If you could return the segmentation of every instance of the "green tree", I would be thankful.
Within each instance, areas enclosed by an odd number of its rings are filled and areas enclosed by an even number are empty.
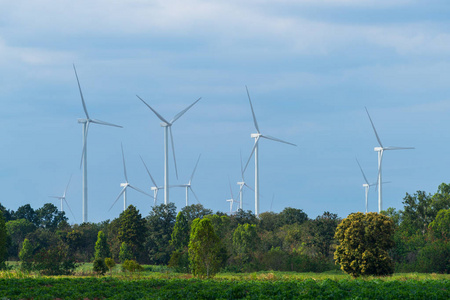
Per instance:
[[[110,271],[111,274],[112,270],[116,265],[115,261],[113,260],[115,259],[109,258],[105,258],[105,264],[108,268]]]
[[[6,209],[0,202],[0,212],[2,213],[5,220],[5,222],[7,222],[13,220],[14,218],[13,213],[14,215],[13,211]]]
[[[334,235],[337,227],[340,221],[337,215],[329,212],[324,212],[322,215],[311,221],[311,229],[310,233],[312,237],[311,244],[316,250],[319,255],[324,258],[332,258],[332,248],[335,243]]]
[[[39,225],[44,228],[49,230],[53,230],[53,231],[57,229],[59,224],[63,222],[68,220],[69,219],[65,216],[65,212],[62,212],[58,211],[58,209],[55,205],[50,203],[45,203],[44,206],[36,210],[36,216],[38,220]]]
[[[19,247],[25,238],[26,235],[32,232],[36,229],[35,225],[29,221],[25,219],[18,219],[16,220],[11,220],[6,223],[6,227],[8,235],[11,239],[11,243],[8,250],[8,254],[10,258],[18,258],[18,256],[20,249]]]
[[[182,208],[181,211],[190,225],[194,219],[198,218],[202,218],[207,215],[211,215],[213,213],[211,209],[207,209],[201,204],[191,204],[193,205],[189,205]]]
[[[432,203],[432,196],[423,191],[417,191],[413,196],[407,193],[403,200],[404,208],[402,212],[402,221],[401,225],[403,229],[409,232],[409,235],[419,231],[424,235],[429,225],[433,220],[437,212],[434,212],[431,205]]]
[[[0,210],[0,269],[2,269],[6,268],[7,252],[8,245],[7,244],[8,238],[6,226],[4,217],[2,212]]]
[[[123,263],[124,262],[127,260],[129,260],[133,259],[133,254],[128,245],[124,242],[123,241],[120,247],[119,257],[119,261]]]
[[[438,212],[438,213],[434,221],[430,223],[429,227],[432,231],[434,237],[440,239],[442,239],[446,241],[450,241],[450,209],[443,209]]]
[[[189,241],[189,237],[190,227],[187,219],[183,211],[180,211],[177,216],[175,224],[172,232],[171,237],[170,243],[175,250],[181,250],[188,246]]]
[[[21,269],[27,271],[31,271],[32,269],[33,263],[32,265],[34,247],[32,245],[29,240],[25,238],[22,244],[22,248],[19,253],[19,257],[21,262]]]
[[[134,205],[130,205],[126,210],[121,213],[119,217],[119,221],[118,240],[123,243],[124,242],[130,247],[134,257],[139,257],[139,254],[143,252],[143,247],[146,236],[146,226],[145,219],[141,215]]]
[[[195,219],[192,224],[189,245],[189,260],[192,271],[195,276],[204,277],[208,278],[214,276],[218,271],[220,261],[219,257],[220,245],[220,238],[215,234],[214,229],[210,220],[206,218],[204,219]]]
[[[259,238],[256,229],[256,225],[245,224],[243,225],[239,225],[236,229],[233,234],[233,247],[235,252],[238,257],[238,261],[242,264],[243,263],[247,263],[253,260],[255,251],[258,247],[259,243]]]
[[[94,258],[96,259],[100,258],[104,259],[111,256],[110,250],[107,241],[105,234],[104,235],[103,231],[99,231],[97,241],[95,245],[95,253]]]
[[[162,204],[154,207],[146,219],[147,223],[147,238],[145,242],[145,247],[150,263],[160,265],[167,265],[170,259],[172,248],[170,244],[171,236],[175,223],[177,214],[175,205],[172,203],[166,204],[168,205]]]
[[[388,250],[394,246],[393,236],[394,232],[394,224],[388,217],[377,213],[352,213],[338,225],[335,236],[339,243],[334,254],[336,263],[340,264],[342,270],[354,277],[365,275],[391,275],[394,271],[394,264],[388,254]]]
[[[297,209],[289,207],[286,207],[279,215],[279,222],[282,223],[278,226],[289,225],[291,225],[296,223],[300,225],[304,222],[308,220],[308,218],[307,214],[302,211],[301,209]]]
[[[13,214],[13,219],[25,219],[34,224],[36,225],[34,226],[39,226],[40,224],[39,219],[35,211],[30,205],[31,204],[25,204],[27,205],[20,206]]]
[[[98,258],[95,258],[93,264],[93,268],[94,272],[95,272],[99,275],[103,275],[107,272],[108,268],[108,267],[106,264],[104,259],[100,257],[96,257]]]

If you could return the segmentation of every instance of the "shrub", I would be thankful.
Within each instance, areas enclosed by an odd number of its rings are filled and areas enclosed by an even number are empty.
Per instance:
[[[134,260],[125,260],[122,264],[122,271],[127,271],[132,272],[139,271],[143,271],[144,269],[141,265]]]
[[[123,241],[120,247],[119,256],[119,261],[123,263],[127,260],[131,260],[133,259],[133,255],[131,250],[129,246],[124,242]]]
[[[108,268],[110,271],[110,273],[115,266],[116,265],[114,259],[110,258],[105,258],[105,263]]]
[[[104,275],[108,269],[107,265],[105,264],[105,260],[102,258],[96,258],[93,263],[93,270],[99,275]]]

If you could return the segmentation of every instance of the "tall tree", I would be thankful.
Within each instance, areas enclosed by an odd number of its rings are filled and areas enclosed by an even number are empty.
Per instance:
[[[181,209],[181,211],[188,222],[190,225],[194,219],[198,218],[202,218],[207,215],[211,215],[213,213],[211,209],[207,209],[201,204],[191,204],[193,205],[186,206]]]
[[[13,219],[25,219],[34,224],[36,225],[34,226],[39,226],[40,224],[39,219],[35,211],[30,205],[31,204],[25,204],[27,205],[20,206],[13,214]]]
[[[95,259],[104,259],[108,257],[111,257],[111,255],[108,243],[105,235],[102,230],[98,232],[98,237],[95,246]]]
[[[24,241],[26,235],[36,230],[36,226],[28,220],[24,219],[19,219],[15,220],[7,221],[6,225],[7,233],[11,239],[11,243],[8,250],[8,255],[12,258],[18,258],[20,244]]]
[[[204,277],[208,278],[214,276],[218,271],[220,263],[219,253],[220,249],[220,238],[215,234],[214,229],[210,220],[206,218],[204,219],[195,219],[192,224],[189,245],[189,259],[192,271],[195,276]]]
[[[146,235],[146,226],[145,219],[141,215],[134,205],[130,205],[127,209],[120,214],[119,219],[119,223],[120,225],[118,233],[118,238],[121,242],[125,242],[131,249],[135,257],[139,257],[139,253],[143,252],[143,247]]]
[[[279,219],[281,223],[279,226],[287,225],[291,225],[296,223],[300,225],[304,222],[308,220],[308,217],[306,213],[305,213],[300,209],[293,208],[289,207],[286,207],[279,215]]]
[[[175,250],[181,250],[188,246],[189,241],[189,237],[190,227],[187,219],[183,211],[180,211],[177,216],[173,231],[172,231],[170,243],[174,249]]]
[[[377,213],[352,213],[338,225],[336,232],[335,237],[339,242],[335,252],[335,256],[336,262],[340,264],[342,270],[354,277],[365,275],[391,275],[394,271],[394,264],[388,254],[388,250],[394,246],[393,233],[394,235],[394,224],[388,217]]]
[[[7,251],[7,232],[5,222],[5,220],[2,212],[0,210],[0,269],[4,269],[6,267]]]
[[[44,228],[51,230],[55,230],[57,229],[59,224],[63,222],[68,220],[69,219],[65,216],[65,212],[62,212],[58,211],[58,209],[55,205],[50,203],[45,203],[44,206],[36,210],[36,216],[39,221],[39,225]]]
[[[247,263],[251,261],[254,257],[255,250],[258,248],[259,242],[259,238],[256,229],[256,225],[246,224],[242,225],[238,225],[236,229],[233,234],[233,245],[235,252],[237,255],[237,260],[243,263]]]
[[[145,243],[145,248],[151,263],[156,264],[161,264],[166,265],[169,261],[171,253],[171,248],[170,244],[171,236],[176,220],[176,206],[172,203],[166,204],[168,205],[163,204],[154,207],[146,219],[147,223],[147,237]]]

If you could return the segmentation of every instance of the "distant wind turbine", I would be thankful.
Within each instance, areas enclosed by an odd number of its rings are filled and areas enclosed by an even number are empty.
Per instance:
[[[259,170],[258,151],[258,147],[259,139],[262,138],[291,145],[296,146],[295,144],[267,135],[261,134],[258,125],[255,115],[250,97],[247,86],[246,87],[247,93],[252,113],[254,123],[257,133],[251,134],[251,137],[255,139],[255,143],[249,158],[244,168],[244,173],[254,152],[255,155],[255,215],[258,216],[259,214]]]
[[[188,183],[187,184],[179,185],[175,185],[170,187],[182,187],[186,189],[186,206],[190,205],[189,204],[189,190],[191,190],[191,191],[198,202],[200,203],[200,202],[197,196],[192,188],[191,184],[196,170],[200,159],[201,155],[199,155],[198,159],[192,173]]]
[[[393,146],[385,147],[383,146],[376,130],[367,108],[365,108],[373,129],[379,145],[381,146],[379,147],[374,147],[374,151],[378,152],[378,180],[377,178],[378,186],[378,212],[381,212],[382,208],[382,164],[383,152],[386,150],[399,150],[412,149],[416,149],[413,147],[391,147]]]
[[[173,117],[173,118],[170,122],[165,119],[155,110],[149,105],[141,98],[137,95],[136,95],[162,122],[160,124],[164,129],[164,203],[166,206],[169,202],[169,179],[168,156],[168,152],[169,134],[171,143],[175,169],[177,180],[178,178],[178,174],[176,164],[175,151],[171,126],[177,120],[202,98],[198,99],[193,103]]]
[[[75,216],[73,213],[66,199],[66,195],[69,185],[71,181],[72,175],[71,175],[62,196],[48,196],[51,198],[55,198],[60,200],[60,211],[62,212],[64,211],[63,207],[63,203],[64,201],[69,209],[69,210],[74,218],[75,222],[76,220]]]
[[[228,202],[230,202],[230,215],[233,214],[233,206],[235,202],[239,202],[237,201],[236,201],[234,196],[232,190],[230,179],[229,180],[229,185],[231,198],[226,200]]]
[[[363,185],[363,186],[365,189],[365,211],[367,214],[368,210],[368,194],[370,187],[371,186],[375,186],[378,184],[376,183],[369,183],[358,160],[356,159],[357,162],[360,169],[365,182]]]
[[[124,174],[125,179],[125,183],[121,183],[120,186],[123,187],[123,188],[111,206],[109,210],[113,209],[112,208],[122,195],[124,196],[123,201],[124,199],[124,205],[123,210],[125,211],[127,208],[127,188],[131,188],[135,190],[152,198],[154,198],[153,197],[140,189],[133,186],[129,183],[127,176],[125,160],[124,156],[123,145],[121,144],[123,162]]]
[[[75,65],[73,65],[78,85],[83,107],[86,117],[85,119],[78,119],[78,123],[83,124],[83,147],[81,160],[80,167],[83,166],[82,181],[82,187],[83,191],[82,196],[82,222],[88,222],[88,197],[87,174],[87,139],[89,124],[92,123],[122,128],[122,126],[117,125],[99,120],[90,118],[87,110],[83,95],[80,84]]]
[[[164,189],[164,187],[160,186],[158,186],[156,182],[150,172],[147,166],[141,156],[140,156],[142,163],[143,163],[146,170],[151,180],[154,185],[151,189],[154,193],[153,198],[154,196],[154,206],[156,206],[158,192],[160,189]]]
[[[244,187],[246,187],[253,191],[254,191],[254,189],[248,185],[245,181],[244,175],[244,171],[242,161],[242,155],[240,155],[241,171],[241,181],[236,183],[239,185],[239,207],[242,211],[243,209],[243,191]]]

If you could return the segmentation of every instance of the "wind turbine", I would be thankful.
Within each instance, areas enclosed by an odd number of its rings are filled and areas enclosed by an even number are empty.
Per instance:
[[[378,186],[378,212],[381,212],[382,208],[382,162],[383,154],[385,150],[397,150],[414,149],[414,147],[394,147],[390,146],[386,147],[383,146],[376,130],[367,108],[365,108],[373,129],[380,147],[374,147],[374,151],[378,152],[378,180],[377,178]]]
[[[233,210],[233,205],[236,201],[237,202],[234,197],[231,186],[231,183],[229,179],[229,186],[230,190],[231,198],[226,200],[228,202],[230,202],[230,215],[233,213],[232,208]]]
[[[175,153],[173,140],[173,136],[171,127],[176,120],[177,120],[202,98],[198,99],[186,108],[173,117],[173,118],[170,122],[165,119],[155,110],[149,105],[141,98],[137,94],[136,96],[162,121],[160,124],[164,129],[164,203],[166,206],[169,202],[169,179],[168,156],[168,145],[169,141],[168,139],[170,134],[170,138],[176,174],[178,180],[178,175],[177,171]]]
[[[63,202],[65,202],[71,213],[74,218],[75,222],[76,220],[76,219],[66,199],[66,195],[69,185],[71,181],[72,175],[71,175],[62,196],[48,196],[51,198],[55,198],[60,200],[60,211],[62,212],[64,211],[63,206]]]
[[[182,187],[186,188],[186,206],[190,205],[189,204],[189,189],[190,189],[197,201],[200,203],[197,196],[193,190],[191,184],[197,167],[201,156],[201,154],[200,154],[197,161],[190,178],[188,183],[183,185],[175,185],[172,187]]]
[[[253,191],[254,191],[254,189],[248,185],[245,181],[244,175],[244,171],[242,161],[242,155],[240,156],[241,168],[241,181],[236,184],[239,185],[239,209],[243,210],[243,192],[244,186],[248,188]]]
[[[160,186],[158,186],[150,172],[141,156],[140,156],[142,163],[143,163],[146,170],[150,178],[154,185],[151,189],[154,193],[154,197],[153,195],[154,201],[154,206],[156,205],[157,197],[159,189],[164,189],[164,187]]]
[[[258,147],[259,139],[262,138],[295,146],[297,145],[268,135],[264,135],[260,132],[255,115],[250,97],[247,86],[246,87],[247,93],[252,113],[254,123],[257,133],[251,134],[251,137],[255,139],[255,143],[249,158],[245,166],[244,173],[254,152],[255,156],[255,215],[258,216],[259,214],[259,170],[258,151]]]
[[[123,210],[125,211],[127,208],[127,189],[128,187],[133,189],[150,197],[153,198],[152,196],[137,188],[131,185],[128,180],[127,176],[125,160],[124,156],[123,145],[121,144],[122,151],[123,165],[124,171],[125,183],[121,183],[120,186],[123,187],[123,188],[117,197],[114,202],[111,206],[109,210],[113,209],[112,208],[122,195],[123,193],[124,199],[124,206]]]
[[[80,84],[75,65],[73,65],[78,85],[82,103],[83,107],[86,117],[85,119],[78,119],[78,123],[83,124],[83,147],[81,160],[80,167],[83,166],[82,181],[82,187],[83,191],[82,196],[82,222],[88,222],[88,211],[87,207],[88,199],[87,173],[87,139],[89,124],[92,123],[122,128],[121,126],[106,122],[96,119],[91,119],[88,113],[84,99]]]
[[[360,169],[365,182],[363,185],[363,186],[365,189],[365,211],[367,214],[368,210],[368,193],[371,185],[372,186],[376,186],[377,184],[378,183],[374,183],[370,184],[366,177],[360,164],[358,160],[356,159],[357,162]]]

